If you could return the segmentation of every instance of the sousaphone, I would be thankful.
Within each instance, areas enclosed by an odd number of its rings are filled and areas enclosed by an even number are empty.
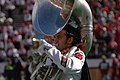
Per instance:
[[[36,0],[33,8],[32,20],[33,26],[34,31],[36,35],[36,38],[40,39],[44,35],[54,35],[61,31],[70,20],[75,23],[79,28],[80,26],[81,31],[80,33],[82,37],[81,41],[85,42],[84,43],[84,51],[86,55],[87,55],[90,49],[92,44],[93,32],[93,26],[92,13],[90,8],[87,2],[85,1],[87,0]]]
[[[33,28],[37,39],[39,39],[43,38],[43,35],[53,36],[54,35],[61,31],[65,26],[66,24],[70,22],[80,28],[80,34],[82,38],[81,37],[81,42],[84,47],[84,52],[86,55],[86,57],[91,48],[93,35],[93,26],[92,13],[90,7],[86,1],[87,0],[35,0],[35,3],[33,9],[32,18]]]

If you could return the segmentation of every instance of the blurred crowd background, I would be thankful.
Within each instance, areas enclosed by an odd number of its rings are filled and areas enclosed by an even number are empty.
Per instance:
[[[33,30],[32,27],[32,21],[31,23],[32,17],[32,9],[34,4],[34,0],[0,0],[0,62],[7,62],[4,69],[4,73],[1,73],[6,80],[29,80],[29,77],[30,75],[28,71],[28,67],[29,63],[28,58],[32,53],[31,41],[34,36]],[[90,52],[87,57],[87,58],[91,59],[96,58],[101,58],[104,54],[106,57],[107,58],[111,58],[113,57],[113,53],[119,60],[120,50],[120,0],[87,0],[87,1],[89,4],[93,14],[93,21],[94,31],[93,29],[94,34],[92,47]],[[23,74],[25,75],[21,77],[20,76]],[[20,78],[18,78],[18,74],[19,75]],[[1,78],[0,80],[5,80]]]

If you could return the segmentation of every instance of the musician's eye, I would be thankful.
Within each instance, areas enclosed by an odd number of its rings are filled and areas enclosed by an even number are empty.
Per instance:
[[[55,39],[62,39],[62,36],[56,36]]]

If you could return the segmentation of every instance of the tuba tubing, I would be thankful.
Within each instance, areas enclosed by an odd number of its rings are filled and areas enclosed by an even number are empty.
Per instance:
[[[71,3],[72,5],[73,3],[73,5],[71,9],[72,14],[70,18],[70,20],[75,22],[78,27],[80,28],[81,42],[82,43],[80,43],[83,48],[84,46],[83,52],[84,50],[85,55],[87,56],[87,55],[90,50],[92,45],[93,31],[93,23],[92,16],[92,12],[89,5],[86,1],[87,0],[65,0]],[[63,5],[65,6],[66,7],[66,9],[68,4],[67,3]]]
[[[87,57],[87,55],[90,50],[92,45],[93,31],[93,26],[92,13],[90,7],[86,1],[87,0],[74,0],[75,2],[74,3],[74,7],[73,11],[72,16],[76,18],[73,19],[78,19],[74,21],[79,21],[77,23],[80,28],[80,32],[82,40],[81,38],[81,40],[83,44],[82,46],[84,46],[84,52],[86,55]]]
[[[55,64],[51,63],[52,64],[48,66],[47,64],[46,66],[46,60],[49,58],[51,60],[49,56],[48,58],[48,55],[44,53],[42,54],[39,53],[39,47],[41,46],[42,42],[39,40],[35,38],[33,38],[32,41],[33,54],[32,57],[33,58],[32,63],[35,64],[36,64],[36,66],[32,73],[30,77],[31,80],[37,80],[35,79],[40,80],[49,80],[55,76],[57,75],[55,74],[57,74],[59,70]],[[32,66],[31,67],[32,69]],[[40,71],[42,72],[39,72]]]
[[[70,20],[72,19],[75,23],[76,22],[78,27],[80,27],[80,33],[82,38],[81,41],[83,47],[84,45],[84,50],[83,50],[86,55],[87,57],[87,55],[90,50],[92,45],[93,31],[93,26],[92,13],[89,5],[86,0],[35,0],[35,4],[33,8],[32,20],[33,24],[33,28],[36,33],[35,33],[36,37],[38,34],[37,33],[39,33],[42,35],[54,35],[62,30],[69,21]]]
[[[89,5],[86,1],[86,0],[36,0],[35,5],[33,9],[32,20],[33,24],[33,28],[35,32],[40,33],[42,35],[54,35],[61,31],[69,21],[70,20],[76,23],[77,27],[81,28],[80,29],[81,41],[80,46],[84,47],[83,52],[84,50],[84,52],[87,57],[87,53],[88,54],[90,50],[92,45],[93,33],[93,27],[92,12]],[[45,63],[43,62],[39,63],[36,69],[33,73],[31,77],[31,79],[33,78],[34,80],[34,76],[35,76],[37,72],[40,68],[41,63],[43,63],[41,64]],[[62,2],[62,7],[60,4],[60,8],[56,6],[59,3],[56,3],[58,1],[59,2],[59,1]],[[52,67],[50,70],[48,69],[49,70],[51,74]],[[38,45],[36,45],[34,46],[38,48]],[[48,75],[45,75],[44,79],[46,79],[46,76]],[[57,4],[55,4],[55,7],[53,4],[55,3]],[[51,12],[51,11],[55,11],[56,12]],[[39,35],[37,34],[35,33],[35,35]],[[49,75],[47,72],[45,73]],[[53,1],[52,3],[51,1],[52,1]],[[54,1],[57,1],[55,2]]]

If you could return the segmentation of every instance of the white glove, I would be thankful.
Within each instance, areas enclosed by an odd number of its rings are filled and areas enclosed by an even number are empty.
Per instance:
[[[33,62],[37,64],[38,63],[40,58],[45,52],[46,51],[52,47],[52,45],[48,43],[43,39],[41,39],[36,41],[40,42],[39,43],[39,47],[34,49],[33,48],[33,53],[32,58],[33,56]]]
[[[52,45],[47,42],[43,39],[41,39],[39,40],[40,44],[40,48],[39,46],[38,51],[40,54],[41,56],[44,52],[45,53],[46,50],[47,52],[50,48],[54,47]]]

